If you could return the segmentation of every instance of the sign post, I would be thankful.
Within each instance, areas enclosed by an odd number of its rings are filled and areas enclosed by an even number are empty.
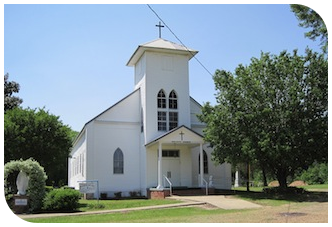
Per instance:
[[[87,180],[85,181],[78,181],[79,183],[79,190],[80,192],[85,194],[88,193],[97,193],[97,198],[99,203],[99,181],[97,180]]]

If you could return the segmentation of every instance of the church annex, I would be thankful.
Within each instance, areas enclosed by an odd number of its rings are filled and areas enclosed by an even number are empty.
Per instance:
[[[114,193],[121,192],[123,196],[128,196],[133,192],[146,196],[149,189],[162,190],[169,187],[168,179],[174,187],[180,187],[185,188],[200,187],[204,188],[206,184],[219,189],[231,189],[231,165],[226,163],[217,166],[211,159],[211,149],[205,144],[202,136],[205,125],[200,122],[196,116],[201,110],[201,105],[192,98],[189,93],[189,61],[198,51],[190,49],[178,44],[160,38],[139,46],[130,58],[126,66],[134,66],[134,79],[135,87],[133,92],[85,124],[75,141],[68,162],[68,185],[79,189],[79,181],[98,180],[100,193],[107,193],[107,197],[114,197]],[[212,177],[213,181],[209,181]]]

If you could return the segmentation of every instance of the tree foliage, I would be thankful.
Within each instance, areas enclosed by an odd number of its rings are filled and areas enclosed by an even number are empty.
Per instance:
[[[54,184],[58,185],[66,182],[67,174],[67,158],[69,154],[71,146],[71,129],[60,121],[58,116],[53,115],[43,109],[28,109],[17,108],[10,110],[8,110],[4,116],[4,153],[5,163],[12,160],[33,158],[39,162],[46,170],[48,177],[48,184]]]
[[[13,97],[13,93],[18,93],[20,89],[20,87],[18,83],[14,81],[8,81],[9,75],[8,73],[4,75],[4,112],[6,112],[6,111],[14,108],[19,106],[23,101],[21,98],[14,96]]]
[[[207,124],[205,131],[205,140],[210,143],[214,150],[213,154],[215,160],[221,163],[225,162],[238,163],[251,162],[272,173],[277,177],[281,187],[287,187],[286,178],[294,173],[297,168],[307,167],[315,161],[327,161],[327,128],[328,111],[327,107],[328,69],[327,61],[323,55],[307,50],[305,56],[299,56],[295,50],[291,55],[285,51],[278,56],[267,53],[262,53],[260,59],[252,58],[249,66],[238,65],[234,74],[223,70],[217,70],[214,76],[214,80],[217,92],[216,96],[217,104],[213,106],[207,103],[203,106],[202,113],[199,117],[201,121]]]
[[[305,36],[313,40],[314,40],[318,37],[320,37],[322,48],[324,52],[327,52],[328,46],[328,33],[327,28],[323,20],[318,13],[317,13],[312,9],[303,5],[299,5],[293,4],[295,5],[291,5],[291,9],[295,14],[298,20],[300,21],[299,26],[306,28],[311,28],[311,30],[305,33]]]
[[[328,167],[327,163],[319,163],[315,162],[306,170],[302,171],[301,173],[297,178],[304,181],[308,184],[328,184]]]

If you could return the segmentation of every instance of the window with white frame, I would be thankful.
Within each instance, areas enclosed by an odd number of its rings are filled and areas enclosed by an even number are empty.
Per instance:
[[[158,93],[157,98],[157,102],[158,114],[157,118],[158,126],[158,131],[166,131],[171,130],[177,127],[178,127],[178,111],[177,113],[178,105],[178,97],[175,91],[173,89],[170,93],[167,101],[167,98],[163,89],[161,89]]]
[[[124,172],[124,158],[122,150],[119,148],[117,148],[113,155],[113,173],[116,174],[123,174]]]

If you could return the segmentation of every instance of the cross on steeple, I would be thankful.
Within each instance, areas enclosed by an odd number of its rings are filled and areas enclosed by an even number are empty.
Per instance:
[[[159,27],[159,38],[161,38],[161,28],[165,26],[161,25],[161,23],[159,20],[159,25],[154,25],[157,27]]]

